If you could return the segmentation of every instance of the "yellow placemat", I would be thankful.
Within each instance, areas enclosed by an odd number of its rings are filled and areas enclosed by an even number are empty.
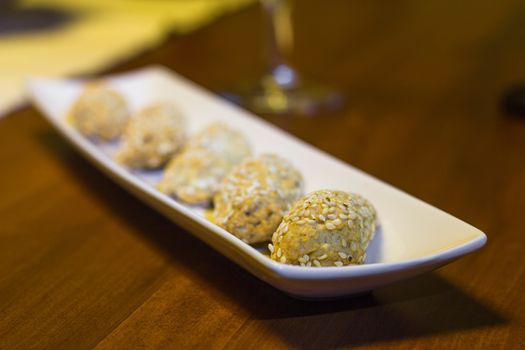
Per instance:
[[[99,70],[123,60],[142,50],[158,45],[170,32],[186,33],[203,26],[219,16],[238,9],[254,0],[80,0],[70,1],[64,0],[30,0],[21,2],[23,8],[54,8],[71,12],[77,19],[56,30],[9,35],[0,37],[0,116],[7,114],[11,110],[25,101],[25,80],[31,76],[62,76],[74,74],[83,74]]]

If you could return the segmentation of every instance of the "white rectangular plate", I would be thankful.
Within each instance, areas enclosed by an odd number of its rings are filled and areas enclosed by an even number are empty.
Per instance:
[[[337,297],[362,292],[436,268],[483,246],[486,241],[484,233],[468,224],[397,189],[303,142],[245,111],[222,100],[165,68],[153,67],[126,74],[107,78],[108,83],[124,95],[134,111],[155,100],[172,100],[180,106],[189,121],[190,133],[213,121],[221,121],[244,133],[250,140],[256,154],[274,152],[292,161],[305,177],[306,193],[318,189],[338,189],[358,193],[369,199],[377,209],[381,224],[369,250],[366,265],[316,268],[286,265],[273,261],[253,247],[247,244],[205,219],[201,210],[183,204],[157,191],[153,185],[161,175],[161,171],[153,172],[130,171],[113,161],[111,156],[119,143],[105,144],[95,143],[82,135],[66,122],[67,111],[82,89],[81,81],[50,79],[31,79],[29,86],[33,101],[55,128],[91,162],[126,189],[262,280],[292,295],[307,298]]]

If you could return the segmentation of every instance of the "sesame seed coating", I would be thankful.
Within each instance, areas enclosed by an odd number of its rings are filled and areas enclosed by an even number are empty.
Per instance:
[[[376,211],[368,201],[359,195],[341,191],[322,190],[308,194],[296,202],[288,212],[272,237],[272,242],[276,250],[280,251],[282,255],[286,256],[288,264],[300,265],[309,260],[318,262],[313,266],[341,266],[353,264],[362,264],[366,256],[365,252],[375,233],[377,216]],[[300,215],[307,211],[317,219],[312,223],[308,221],[302,225],[297,224],[305,219]],[[323,210],[327,208],[334,208],[333,215],[324,217]],[[277,261],[281,261],[276,255],[272,253],[271,258]],[[351,226],[347,222],[352,222]]]
[[[248,139],[240,132],[231,128],[225,124],[220,122],[213,122],[201,130],[189,140],[187,148],[192,149],[204,149],[208,150],[217,156],[224,158],[228,164],[235,165],[239,163],[247,157],[251,155],[251,149]]]
[[[280,223],[284,214],[302,194],[303,179],[299,172],[287,161],[273,154],[267,154],[247,159],[237,166],[224,178],[217,193],[214,197],[214,222],[236,236],[248,243],[253,243],[267,241]],[[282,226],[282,230],[286,231],[286,226]]]
[[[86,85],[84,90],[73,105],[70,111],[70,118],[74,126],[82,133],[88,136],[97,137],[107,140],[111,140],[120,136],[129,117],[129,110],[126,102],[123,96],[101,82],[95,82]]]
[[[122,145],[116,155],[116,160],[123,164],[133,168],[156,168],[165,164],[175,153],[181,149],[186,139],[186,125],[184,117],[174,104],[167,102],[159,102],[147,106],[141,110],[129,120],[124,130],[122,137]]]
[[[168,165],[163,178],[158,186],[160,191],[191,204],[209,204],[217,191],[222,180],[234,166],[250,155],[251,151],[247,139],[239,132],[221,123],[213,123],[199,132],[190,140],[181,153],[177,154]]]

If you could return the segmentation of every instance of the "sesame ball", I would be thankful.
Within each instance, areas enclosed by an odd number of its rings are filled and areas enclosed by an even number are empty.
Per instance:
[[[79,131],[88,136],[102,138],[100,139],[110,140],[120,136],[129,117],[129,112],[127,104],[122,95],[102,83],[92,83],[87,85],[72,107],[70,113],[70,117],[73,124]]]
[[[302,195],[303,181],[301,174],[288,161],[273,154],[266,154],[259,157],[249,158],[234,168],[221,184],[219,191],[214,198],[214,204],[213,221],[237,237],[248,243],[255,243],[268,241],[286,213],[294,202]]]
[[[269,246],[272,259],[284,263],[296,265],[317,267],[326,266],[341,266],[353,264],[362,264],[366,257],[366,250],[375,233],[377,215],[375,209],[366,199],[356,194],[341,191],[321,190],[309,194],[297,201],[284,218],[272,238],[272,242]]]
[[[246,137],[240,132],[231,128],[225,124],[220,122],[214,122],[201,130],[189,140],[187,148],[192,149],[206,149],[224,158],[229,164],[236,165],[251,154],[251,147]]]
[[[221,181],[234,166],[250,155],[251,151],[249,144],[245,136],[221,123],[213,123],[199,132],[190,140],[181,153],[177,154],[169,164],[162,180],[158,186],[160,191],[180,199],[190,204],[208,205],[217,191]]]
[[[167,102],[159,102],[147,106],[130,119],[124,130],[121,147],[116,155],[116,160],[125,165],[134,168],[156,168],[162,166],[171,159],[174,154],[181,149],[186,139],[186,123],[182,113],[178,110],[174,104]]]

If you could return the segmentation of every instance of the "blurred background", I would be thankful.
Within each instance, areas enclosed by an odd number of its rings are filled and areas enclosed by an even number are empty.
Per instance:
[[[5,113],[23,101],[23,85],[27,77],[38,75],[44,76],[83,75],[96,73],[136,56],[163,43],[170,33],[185,34],[195,30],[217,19],[218,17],[237,10],[252,2],[248,0],[176,0],[170,1],[154,0],[150,1],[124,0],[111,1],[95,0],[53,0],[13,1],[1,0],[0,5],[0,88],[0,115]]]
[[[439,1],[423,2],[406,0],[397,2],[331,0],[327,3],[316,0],[284,1],[291,6],[290,27],[294,33],[281,35],[293,37],[284,53],[287,61],[313,81],[328,85],[344,93],[348,106],[355,107],[372,100],[397,104],[418,99],[436,99],[438,95],[431,91],[451,89],[438,99],[446,98],[446,105],[477,101],[471,105],[480,116],[495,113],[502,95],[525,78],[525,74],[518,63],[524,56],[524,46],[520,44],[525,31],[521,25],[525,9],[519,1],[501,1],[496,5],[490,1],[469,2]],[[23,103],[23,83],[29,75],[59,75],[78,76],[106,72],[120,64],[135,60],[133,65],[159,63],[175,69],[217,91],[227,91],[241,84],[252,86],[268,69],[268,22],[262,5],[252,0],[119,0],[115,1],[61,0],[1,0],[0,8],[0,115]],[[174,44],[150,57],[146,54],[171,39]],[[211,30],[203,30],[220,18],[224,18]],[[267,0],[260,3],[279,3],[281,1]],[[224,16],[237,11],[235,16]]]

